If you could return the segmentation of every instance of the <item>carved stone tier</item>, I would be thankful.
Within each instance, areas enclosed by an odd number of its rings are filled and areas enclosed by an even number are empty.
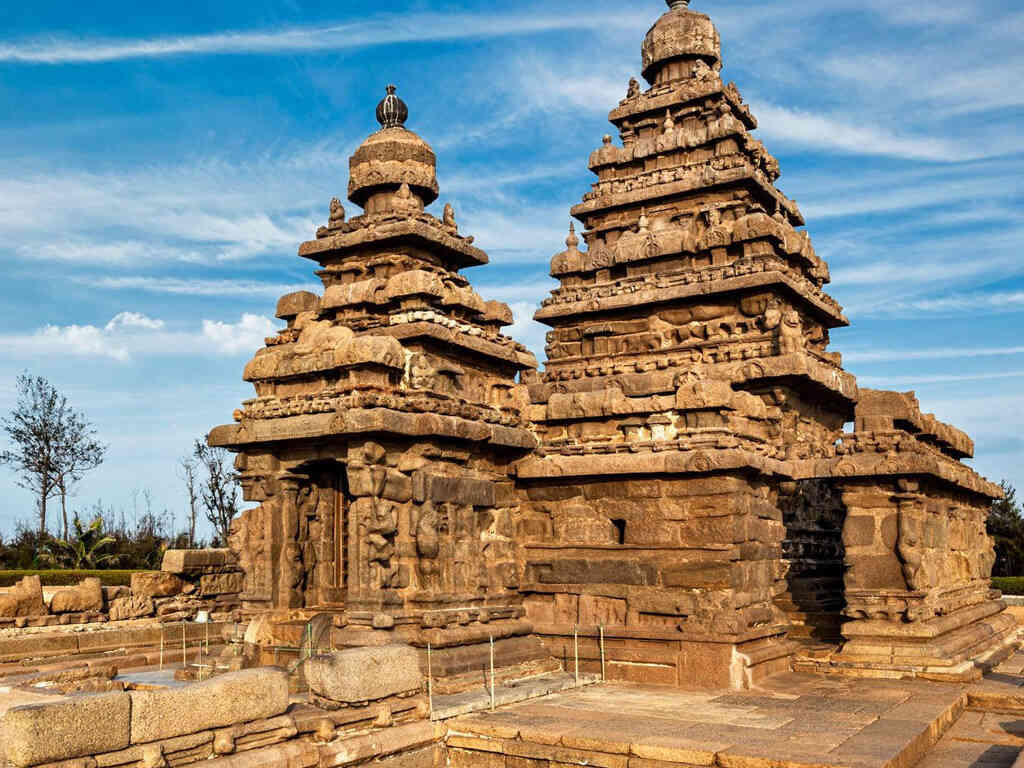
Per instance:
[[[471,245],[472,238],[464,238],[443,230],[441,222],[428,214],[414,210],[412,218],[397,218],[391,215],[357,217],[338,228],[336,235],[325,228],[322,238],[302,244],[299,251],[300,256],[321,262],[331,259],[341,259],[352,249],[370,249],[379,248],[382,252],[400,242],[404,248],[429,250],[433,256],[458,269],[487,264],[489,260],[485,252]]]

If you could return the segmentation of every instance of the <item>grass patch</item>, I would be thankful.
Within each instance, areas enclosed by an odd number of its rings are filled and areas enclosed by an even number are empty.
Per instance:
[[[139,571],[125,570],[0,570],[0,587],[11,587],[26,576],[37,575],[41,578],[43,587],[64,586],[75,586],[87,577],[99,577],[103,586],[129,586],[132,574]]]
[[[992,582],[993,588],[997,589],[1008,595],[1024,595],[1024,577],[993,577]]]

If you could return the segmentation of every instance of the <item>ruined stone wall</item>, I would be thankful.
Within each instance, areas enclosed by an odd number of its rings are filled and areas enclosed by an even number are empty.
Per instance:
[[[122,692],[90,696],[56,697],[53,702],[13,708],[4,714],[0,727],[6,764],[15,768],[98,768],[163,768],[201,763],[219,766],[254,766],[258,768],[286,765],[303,768],[357,764],[371,760],[384,768],[430,768],[441,763],[440,731],[425,719],[428,712],[416,671],[416,689],[403,697],[366,695],[355,706],[326,709],[289,703],[288,676],[282,670],[259,669],[233,673],[184,688]],[[372,688],[379,692],[382,686],[378,681]]]
[[[0,596],[0,627],[37,627],[108,622],[157,617],[162,623],[194,619],[201,610],[215,621],[236,619],[245,577],[235,555],[227,549],[212,550],[169,550],[165,554],[161,570],[133,573],[130,587],[102,587],[100,578],[87,578],[77,586],[54,588],[48,599],[39,576],[28,576]]]

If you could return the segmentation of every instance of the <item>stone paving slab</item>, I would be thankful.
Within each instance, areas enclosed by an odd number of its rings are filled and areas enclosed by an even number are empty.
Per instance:
[[[487,754],[490,766],[499,755],[612,768],[644,768],[669,763],[678,766],[718,766],[730,768],[912,768],[965,711],[967,699],[964,686],[923,681],[849,680],[793,673],[772,678],[762,689],[752,692],[695,692],[626,684],[604,684],[559,693],[450,721],[450,749]],[[453,763],[474,764],[472,759],[457,755]],[[1007,751],[995,749],[990,754],[1004,756]],[[949,748],[964,749],[958,742]]]

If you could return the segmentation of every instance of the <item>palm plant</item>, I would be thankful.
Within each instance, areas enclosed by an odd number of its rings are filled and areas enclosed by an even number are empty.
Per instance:
[[[73,521],[75,536],[70,541],[62,539],[55,540],[53,544],[42,547],[40,559],[61,567],[76,570],[92,570],[115,565],[120,556],[101,551],[114,544],[116,539],[104,534],[104,522],[101,516],[96,516],[88,527],[84,527],[77,514]]]

